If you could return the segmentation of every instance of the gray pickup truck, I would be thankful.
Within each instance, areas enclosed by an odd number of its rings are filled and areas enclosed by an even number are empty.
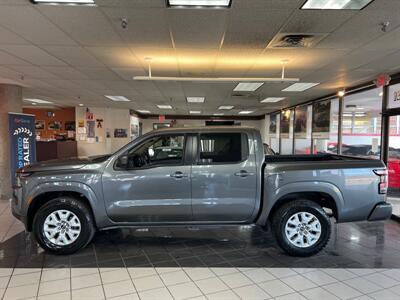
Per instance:
[[[46,251],[68,255],[89,244],[96,230],[126,227],[175,226],[219,226],[253,224],[272,229],[280,246],[290,255],[307,256],[317,253],[327,244],[331,231],[330,217],[334,217],[337,222],[383,220],[390,217],[392,208],[386,201],[387,173],[384,163],[378,160],[371,160],[327,154],[317,155],[265,155],[260,133],[255,129],[243,127],[205,127],[201,128],[178,128],[153,131],[133,141],[111,155],[92,158],[45,162],[24,167],[18,171],[12,206],[13,214],[24,223],[27,231],[33,231],[38,242]]]

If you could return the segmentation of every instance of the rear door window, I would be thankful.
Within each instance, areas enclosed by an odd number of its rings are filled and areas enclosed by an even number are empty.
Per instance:
[[[200,138],[198,160],[198,164],[208,164],[229,163],[233,163],[240,162],[247,159],[248,153],[248,144],[246,134],[240,133],[203,133],[205,134],[200,134]]]

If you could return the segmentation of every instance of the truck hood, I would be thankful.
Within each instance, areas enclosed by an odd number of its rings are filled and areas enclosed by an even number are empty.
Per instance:
[[[111,155],[103,155],[101,156],[97,156],[77,158],[50,160],[38,163],[33,164],[26,166],[19,170],[19,172],[28,173],[48,171],[72,170],[81,168],[88,164],[96,163],[100,163],[106,161]]]

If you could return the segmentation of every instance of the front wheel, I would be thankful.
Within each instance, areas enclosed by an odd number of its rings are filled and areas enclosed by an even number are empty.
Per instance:
[[[70,197],[60,197],[51,200],[40,207],[34,218],[33,225],[33,230],[36,238],[41,247],[47,251],[57,254],[71,254],[86,246],[91,240],[95,232],[91,213],[87,206],[82,203],[78,200]]]
[[[297,200],[283,205],[277,210],[273,216],[272,223],[274,233],[280,247],[288,254],[294,256],[310,256],[317,253],[323,249],[329,240],[331,232],[331,223],[329,218],[321,206],[312,201],[306,200]]]

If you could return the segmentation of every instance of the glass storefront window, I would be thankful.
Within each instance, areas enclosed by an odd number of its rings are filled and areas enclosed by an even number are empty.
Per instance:
[[[295,112],[294,130],[295,140],[295,154],[311,154],[311,138],[312,116],[312,105],[304,105],[302,106],[296,107]]]
[[[280,154],[293,154],[293,128],[294,114],[294,110],[289,109],[291,110],[286,110],[281,113],[281,122],[280,126],[281,130],[280,134],[281,138],[281,149]]]
[[[343,119],[342,128],[342,154],[347,155],[363,157],[376,158],[380,157],[381,118],[382,100],[382,88],[377,88],[363,92],[347,96],[344,99]]]
[[[339,105],[339,101],[336,97],[335,99],[318,102],[313,104],[312,130],[313,146],[313,154],[322,153],[338,153],[337,145],[338,147],[338,127]]]

